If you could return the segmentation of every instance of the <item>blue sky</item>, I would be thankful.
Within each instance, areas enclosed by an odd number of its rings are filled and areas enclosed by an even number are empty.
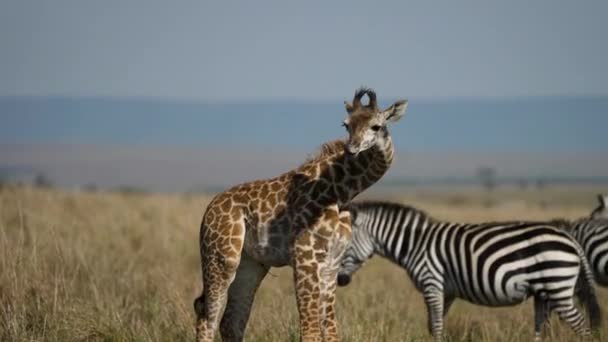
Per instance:
[[[56,0],[52,1],[5,0],[0,3],[0,95],[134,96],[180,98],[209,101],[271,99],[341,99],[362,83],[375,87],[381,97],[422,97],[571,95],[608,94],[608,45],[606,41],[608,2],[599,0],[579,1],[546,0],[482,1],[309,1],[305,2],[257,1],[212,2],[208,1],[113,0],[101,1]]]

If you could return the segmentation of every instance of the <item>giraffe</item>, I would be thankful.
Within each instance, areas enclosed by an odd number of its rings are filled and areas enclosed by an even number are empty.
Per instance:
[[[397,101],[385,110],[378,109],[375,92],[367,87],[356,90],[352,103],[344,102],[347,114],[343,124],[349,135],[347,140],[336,140],[323,145],[320,152],[297,168],[275,178],[244,183],[216,195],[209,204],[203,217],[200,229],[200,247],[203,281],[203,293],[193,302],[197,317],[196,330],[198,342],[212,341],[219,324],[220,333],[224,341],[242,341],[256,291],[271,267],[292,266],[300,325],[300,337],[302,341],[339,341],[335,307],[336,280],[341,258],[351,238],[350,212],[340,209],[357,195],[380,179],[392,163],[394,151],[387,124],[399,120],[405,113],[407,100]],[[361,103],[364,96],[368,98],[368,104]]]

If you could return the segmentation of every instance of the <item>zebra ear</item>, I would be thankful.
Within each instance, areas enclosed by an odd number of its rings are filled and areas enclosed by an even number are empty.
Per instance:
[[[592,211],[590,217],[593,219],[604,218],[608,218],[608,212],[607,208],[608,200],[608,195],[604,194],[598,194],[597,197],[599,202],[599,206]]]
[[[601,208],[606,208],[606,204],[608,203],[608,195],[606,194],[598,194],[598,200],[600,204]]]
[[[348,210],[351,216],[351,224],[354,225],[357,218],[357,211],[351,202],[345,209],[346,210]]]

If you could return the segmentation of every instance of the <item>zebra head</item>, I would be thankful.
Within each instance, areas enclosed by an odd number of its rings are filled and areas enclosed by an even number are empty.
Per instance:
[[[606,206],[608,202],[608,195],[604,194],[604,195],[599,194],[601,195],[598,195],[599,206],[592,211],[591,215],[590,215],[592,219],[607,218],[608,218],[608,210]]]
[[[374,244],[371,236],[364,226],[363,217],[353,206],[350,209],[352,221],[352,239],[341,261],[340,267],[337,278],[338,286],[345,286],[349,284],[353,273],[359,269],[365,261],[372,257],[374,253]]]
[[[364,261],[356,257],[353,252],[353,248],[349,248],[345,254],[342,260],[338,274],[337,281],[339,287],[347,286],[351,282],[352,274],[360,268]]]
[[[377,144],[383,145],[383,140],[388,139],[388,131],[386,127],[388,123],[398,121],[404,114],[407,107],[407,100],[401,100],[396,102],[385,110],[380,110],[377,103],[376,94],[372,89],[366,88],[361,88],[357,90],[351,103],[345,102],[345,107],[348,114],[342,125],[348,130],[349,137],[347,147],[348,152],[355,155],[368,149]],[[366,94],[368,98],[368,104],[364,105],[361,101]]]

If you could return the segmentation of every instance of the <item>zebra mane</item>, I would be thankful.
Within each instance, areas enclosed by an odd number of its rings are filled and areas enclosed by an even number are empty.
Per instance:
[[[554,219],[548,222],[550,223],[550,224],[555,226],[560,229],[567,231],[571,230],[574,227],[574,223],[571,221],[564,219]]]
[[[364,200],[349,203],[344,209],[350,211],[354,221],[356,219],[358,212],[369,211],[375,211],[380,209],[387,210],[401,210],[418,214],[423,219],[425,219],[430,222],[444,222],[468,224],[475,225],[482,224],[486,225],[503,224],[520,223],[525,222],[520,220],[506,221],[488,221],[481,223],[448,221],[435,218],[423,210],[412,206],[400,203],[380,200]],[[549,224],[563,230],[568,231],[573,228],[576,222],[571,221],[564,219],[555,219],[548,221],[524,221],[530,223],[535,222],[539,224]],[[608,219],[592,219],[586,218],[580,220],[595,221],[593,222],[604,221],[608,224]]]
[[[598,218],[585,217],[577,219],[570,224],[575,225],[581,223],[585,223],[593,225],[604,225],[608,226],[608,218],[601,218],[603,217]]]
[[[380,208],[388,210],[404,210],[410,212],[414,212],[421,216],[419,217],[429,220],[434,221],[436,220],[424,211],[415,207],[399,203],[387,201],[377,200],[366,200],[364,201],[351,202],[345,209],[350,210],[353,220],[355,219],[359,211],[376,210]]]

